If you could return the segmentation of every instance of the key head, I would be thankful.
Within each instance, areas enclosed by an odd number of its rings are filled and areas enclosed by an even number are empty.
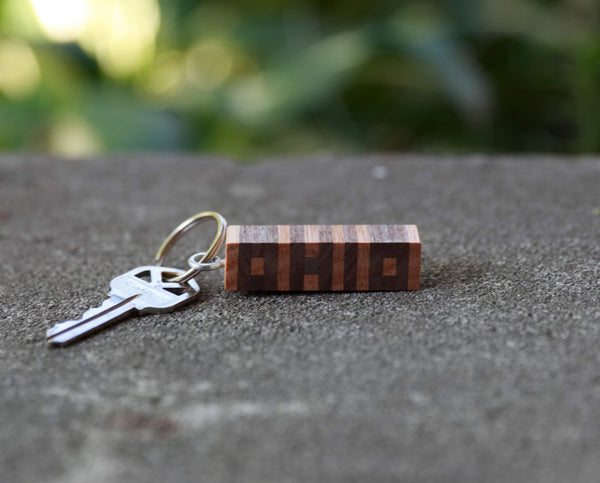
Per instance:
[[[123,299],[138,295],[133,302],[140,313],[152,313],[169,312],[192,301],[200,292],[197,282],[193,279],[184,283],[168,282],[169,279],[183,273],[183,271],[178,269],[159,266],[141,266],[113,279],[110,284],[111,290],[109,295],[115,295]]]

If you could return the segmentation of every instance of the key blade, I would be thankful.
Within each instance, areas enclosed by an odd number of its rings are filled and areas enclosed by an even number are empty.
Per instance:
[[[134,295],[124,299],[114,296],[108,298],[98,307],[90,309],[84,313],[81,319],[74,320],[58,323],[47,331],[46,337],[49,344],[61,346],[66,345],[101,330],[106,327],[127,317],[138,310],[134,302],[140,295]]]

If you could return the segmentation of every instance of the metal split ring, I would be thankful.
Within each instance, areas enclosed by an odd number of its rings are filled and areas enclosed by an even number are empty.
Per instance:
[[[200,271],[209,271],[221,268],[225,265],[225,260],[217,256],[213,260],[209,262],[203,262],[201,261],[207,253],[205,252],[200,252],[191,256],[188,260],[188,264],[191,268],[196,269]]]
[[[203,271],[216,269],[223,266],[224,261],[217,256],[225,240],[227,223],[223,216],[215,212],[209,211],[199,213],[187,219],[173,230],[165,239],[161,245],[155,257],[158,266],[162,266],[164,263],[168,254],[177,241],[187,232],[197,225],[205,221],[212,219],[217,222],[217,232],[211,244],[206,252],[200,252],[193,255],[188,261],[190,269],[180,275],[169,280],[171,282],[177,282],[181,283],[189,281]]]

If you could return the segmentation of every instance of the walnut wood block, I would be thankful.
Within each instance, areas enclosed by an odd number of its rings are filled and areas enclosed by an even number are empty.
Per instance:
[[[264,291],[353,291],[418,290],[420,282],[421,243],[416,225],[274,225],[268,226],[251,225],[247,226],[229,226],[227,230],[226,249],[225,290]]]

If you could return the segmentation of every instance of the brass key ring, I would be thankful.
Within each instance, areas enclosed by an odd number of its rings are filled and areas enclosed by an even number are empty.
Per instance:
[[[201,252],[202,258],[197,260],[199,254],[196,254],[191,257],[194,263],[190,263],[190,269],[184,273],[168,281],[173,282],[177,282],[182,283],[190,280],[203,271],[208,270],[212,270],[223,266],[224,261],[217,256],[225,240],[227,223],[224,217],[216,212],[206,211],[197,214],[187,219],[173,230],[165,239],[161,245],[155,257],[158,266],[162,266],[164,263],[168,254],[176,242],[186,233],[198,224],[213,218],[217,223],[217,233],[210,246],[206,252]]]

